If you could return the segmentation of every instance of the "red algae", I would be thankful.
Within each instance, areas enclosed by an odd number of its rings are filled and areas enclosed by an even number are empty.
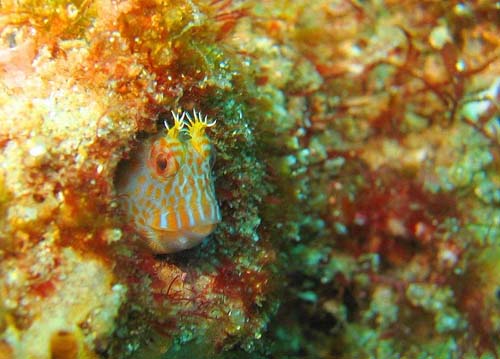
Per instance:
[[[348,216],[346,222],[356,226],[365,227],[375,235],[380,234],[404,238],[411,238],[425,244],[433,240],[431,232],[435,232],[444,219],[451,217],[459,217],[456,197],[451,194],[434,194],[425,190],[421,184],[410,178],[405,178],[401,174],[383,168],[369,174],[368,182],[365,186],[356,196],[360,199],[343,211]]]
[[[246,270],[241,273],[234,264],[226,260],[225,260],[218,270],[213,283],[215,293],[219,293],[230,298],[242,301],[246,312],[251,315],[255,305],[258,306],[261,298],[268,290],[269,275],[258,271]]]
[[[56,288],[54,282],[51,280],[47,280],[45,281],[40,283],[36,283],[32,284],[30,289],[34,292],[34,294],[39,296],[42,297],[46,297],[50,295],[54,292]]]

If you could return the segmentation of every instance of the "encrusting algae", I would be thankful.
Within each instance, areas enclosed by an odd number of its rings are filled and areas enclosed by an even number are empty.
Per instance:
[[[500,354],[499,282],[495,275],[500,259],[499,97],[500,55],[500,13],[496,2],[328,1],[145,0],[7,1],[0,3],[0,358],[258,358],[281,357],[334,358],[494,358]]]

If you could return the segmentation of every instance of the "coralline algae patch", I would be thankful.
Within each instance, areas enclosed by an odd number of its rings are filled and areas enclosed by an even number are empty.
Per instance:
[[[115,282],[115,278],[104,263],[96,260],[86,259],[69,248],[56,249],[44,242],[35,247],[36,252],[25,255],[22,259],[8,259],[3,261],[1,273],[3,280],[0,290],[2,294],[3,328],[3,346],[12,353],[7,357],[20,358],[97,357],[93,352],[94,346],[99,346],[99,338],[105,338],[113,332],[115,318],[126,296],[126,287]],[[89,346],[96,338],[97,341]]]
[[[89,86],[84,80],[73,77],[82,69],[78,66],[89,56],[89,51],[78,43],[69,44],[62,41],[57,46],[66,47],[63,58],[55,58],[49,46],[32,47],[33,53],[25,51],[25,46],[41,40],[27,31],[28,25],[3,25],[2,40],[13,37],[11,45],[2,49],[2,69],[0,118],[2,193],[2,224],[0,238],[1,258],[1,338],[3,357],[16,358],[96,357],[95,351],[115,329],[114,321],[126,297],[127,288],[118,282],[109,263],[100,255],[96,256],[86,249],[88,243],[112,241],[120,233],[102,211],[107,205],[111,191],[113,162],[118,161],[119,155],[102,149],[99,137],[106,136],[106,141],[119,141],[119,137],[110,134],[120,127],[124,135],[132,133],[134,125],[112,121],[116,109],[110,109],[113,101],[105,87]],[[30,56],[30,61],[11,61],[14,56]]]

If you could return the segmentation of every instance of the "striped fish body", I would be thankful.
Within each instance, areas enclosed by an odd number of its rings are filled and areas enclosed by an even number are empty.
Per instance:
[[[198,244],[215,229],[216,224],[222,219],[215,195],[214,184],[212,176],[213,151],[209,140],[203,130],[210,125],[195,113],[195,121],[191,120],[187,130],[183,130],[183,118],[174,115],[176,122],[173,128],[166,134],[157,135],[148,139],[139,145],[125,172],[121,176],[117,186],[126,214],[127,220],[146,241],[149,247],[156,253],[170,253],[188,249]]]

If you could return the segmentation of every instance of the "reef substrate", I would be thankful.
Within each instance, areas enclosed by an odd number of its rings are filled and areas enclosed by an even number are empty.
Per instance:
[[[251,1],[209,0],[52,1],[24,0],[0,3],[0,358],[312,358],[495,358],[500,352],[500,249],[500,112],[500,8],[494,1]],[[169,255],[154,255],[126,220],[114,185],[140,142],[163,129],[172,109],[196,110],[218,121],[209,131],[217,157],[213,170],[222,219],[212,236],[193,249]]]

